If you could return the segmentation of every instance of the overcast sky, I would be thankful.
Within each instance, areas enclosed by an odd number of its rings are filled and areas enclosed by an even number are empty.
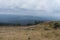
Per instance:
[[[43,16],[41,15],[46,16],[46,15],[51,16],[60,17],[60,0],[0,0],[0,14],[15,14],[22,15],[20,14],[25,15],[32,15]]]

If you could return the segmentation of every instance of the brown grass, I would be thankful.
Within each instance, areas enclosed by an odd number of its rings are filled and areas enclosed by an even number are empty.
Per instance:
[[[0,40],[60,40],[60,29],[56,30],[55,30],[51,28],[45,27],[45,25],[40,24],[42,25],[39,24],[34,26],[29,26],[23,27],[25,26],[21,27],[23,26],[15,26],[17,27],[11,26],[12,27],[4,26],[5,27],[1,26],[0,27]]]

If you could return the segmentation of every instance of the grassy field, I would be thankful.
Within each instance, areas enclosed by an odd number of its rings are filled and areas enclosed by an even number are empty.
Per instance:
[[[56,30],[51,27],[49,27],[51,26],[47,24],[49,23],[42,23],[44,24],[40,24],[32,26],[0,26],[0,40],[60,40],[60,29],[58,29]]]

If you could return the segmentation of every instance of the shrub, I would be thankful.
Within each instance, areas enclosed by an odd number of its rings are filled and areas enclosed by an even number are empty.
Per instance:
[[[43,22],[43,21],[35,21],[34,24],[44,23]]]
[[[55,29],[60,28],[60,24],[58,23],[54,23],[54,27],[53,28]]]

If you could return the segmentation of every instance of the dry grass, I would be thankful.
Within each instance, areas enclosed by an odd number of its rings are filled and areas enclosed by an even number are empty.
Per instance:
[[[39,23],[38,25],[32,26],[28,26],[24,27],[23,25],[23,27],[19,26],[13,27],[14,26],[8,27],[5,26],[5,27],[0,26],[0,40],[60,40],[60,30],[58,29],[59,30],[50,29],[46,29],[49,27],[44,27],[46,26],[41,24],[42,25],[40,25]]]

